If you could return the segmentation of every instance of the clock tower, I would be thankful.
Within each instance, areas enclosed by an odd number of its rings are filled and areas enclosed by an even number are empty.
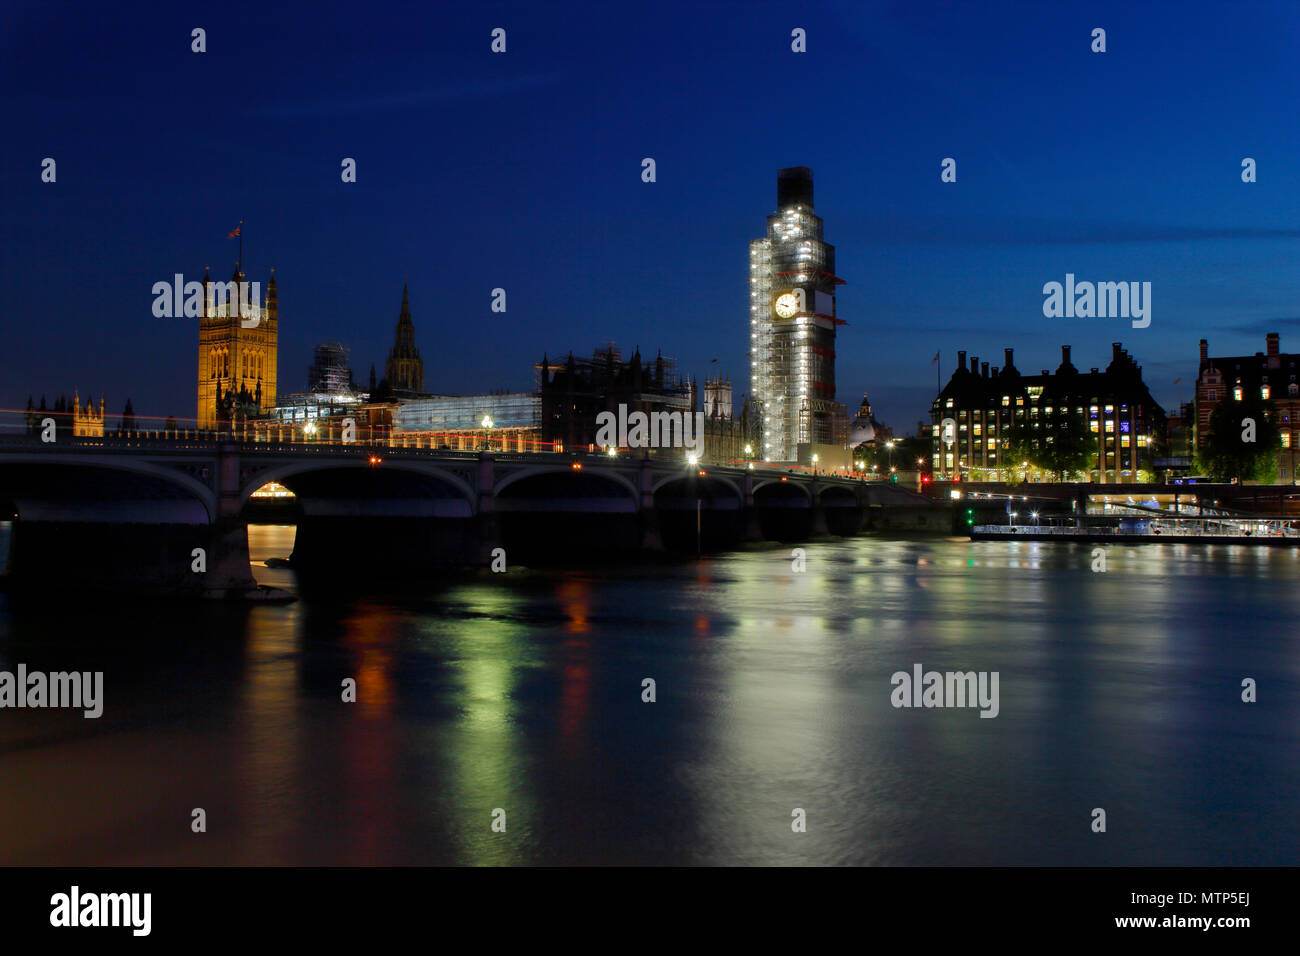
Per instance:
[[[822,220],[813,213],[813,171],[805,166],[779,170],[777,212],[767,217],[767,235],[750,243],[750,309],[751,397],[761,424],[761,458],[767,461],[795,461],[800,444],[833,444],[835,439],[835,340],[837,326],[844,324],[836,314],[836,288],[844,282],[835,275],[835,247],[824,241]]]

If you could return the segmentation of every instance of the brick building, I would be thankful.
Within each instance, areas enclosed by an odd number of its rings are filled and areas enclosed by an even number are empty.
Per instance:
[[[1208,437],[1210,417],[1221,402],[1230,397],[1240,400],[1251,395],[1271,404],[1273,419],[1281,432],[1282,444],[1278,458],[1278,474],[1281,481],[1293,483],[1295,479],[1295,452],[1300,433],[1300,385],[1297,378],[1300,373],[1300,353],[1280,353],[1280,338],[1277,332],[1266,334],[1266,350],[1250,356],[1210,357],[1207,340],[1201,339],[1195,402],[1195,448],[1199,451]]]

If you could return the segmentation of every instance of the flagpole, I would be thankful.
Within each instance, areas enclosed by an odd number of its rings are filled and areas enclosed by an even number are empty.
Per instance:
[[[242,225],[243,221],[242,218],[239,222],[239,226],[238,230],[239,234],[239,251],[238,270],[242,275],[242,245],[243,241],[242,230]]]

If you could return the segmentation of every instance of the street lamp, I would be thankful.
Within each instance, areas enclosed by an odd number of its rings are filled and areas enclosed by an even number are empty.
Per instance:
[[[815,478],[817,471],[817,464],[819,460],[819,456],[816,454],[812,454],[813,472]]]
[[[314,437],[317,431],[316,425],[314,421],[308,421],[304,426],[303,430],[306,438],[310,439]]]
[[[896,444],[891,440],[886,442],[886,448],[890,451],[889,462],[892,469],[892,452]]]
[[[485,414],[480,424],[485,429],[484,444],[484,450],[490,450],[490,431],[494,426],[494,422],[490,415]]]

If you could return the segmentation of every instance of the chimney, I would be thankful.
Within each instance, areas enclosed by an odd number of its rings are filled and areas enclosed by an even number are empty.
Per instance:
[[[1067,366],[1071,364],[1070,358],[1071,346],[1067,345],[1062,345],[1062,365]]]
[[[970,371],[978,376],[979,370],[979,361],[977,357],[972,357],[970,360]]]
[[[1121,342],[1114,342],[1112,345],[1112,357],[1113,361],[1118,361],[1120,358],[1122,353]]]
[[[1013,349],[1009,348],[1003,350],[1005,359],[1003,368],[1009,369],[1013,367]]]
[[[1275,357],[1279,355],[1279,334],[1275,332],[1266,334],[1267,352],[1268,357]]]
[[[991,376],[996,379],[999,375],[999,367],[991,367]]]
[[[1205,364],[1208,360],[1208,344],[1206,339],[1201,339],[1199,344],[1200,358],[1200,363]]]
[[[957,367],[958,370],[964,370],[966,366],[966,352],[963,350],[959,350],[958,354]]]
[[[980,372],[982,378],[989,378],[989,362],[982,362],[981,365],[981,374]]]

